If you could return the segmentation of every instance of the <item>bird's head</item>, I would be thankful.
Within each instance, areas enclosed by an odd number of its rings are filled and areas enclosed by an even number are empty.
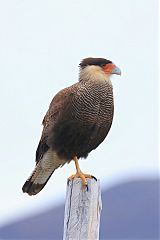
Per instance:
[[[104,80],[109,79],[110,75],[114,74],[121,75],[121,71],[112,61],[102,58],[92,58],[91,57],[83,59],[79,65],[80,69],[80,82],[81,80],[98,79],[96,78]]]

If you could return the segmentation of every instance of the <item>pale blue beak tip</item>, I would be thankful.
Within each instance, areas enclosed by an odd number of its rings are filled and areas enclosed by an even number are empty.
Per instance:
[[[120,68],[116,67],[115,67],[112,72],[112,74],[114,74],[121,75],[121,71]]]

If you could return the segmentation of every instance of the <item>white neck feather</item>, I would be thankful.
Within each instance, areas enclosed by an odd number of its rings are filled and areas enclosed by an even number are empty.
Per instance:
[[[90,65],[92,66],[87,66],[83,69],[80,69],[79,77],[79,81],[90,81],[88,80],[97,81],[109,81],[110,83],[110,74],[108,75],[104,72],[102,68],[98,66],[96,66]]]

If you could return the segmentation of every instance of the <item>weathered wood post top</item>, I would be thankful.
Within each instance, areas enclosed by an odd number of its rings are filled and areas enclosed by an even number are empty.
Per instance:
[[[92,179],[88,179],[88,187],[82,186],[82,180],[78,178],[72,181],[68,181],[67,187],[67,191],[65,207],[64,226],[64,231],[63,240],[99,240],[100,215],[102,207],[100,187],[100,183],[99,180]]]

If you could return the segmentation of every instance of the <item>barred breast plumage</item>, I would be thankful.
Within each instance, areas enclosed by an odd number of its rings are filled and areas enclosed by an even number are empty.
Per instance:
[[[104,139],[108,132],[111,126],[113,117],[113,95],[111,83],[105,82],[99,82],[90,81],[86,82],[81,82],[72,86],[72,87],[68,89],[68,93],[70,90],[73,94],[66,101],[63,109],[51,131],[52,133],[48,139],[47,143],[63,158],[70,160],[76,155],[78,158],[83,157],[85,158],[91,150],[95,149]]]

